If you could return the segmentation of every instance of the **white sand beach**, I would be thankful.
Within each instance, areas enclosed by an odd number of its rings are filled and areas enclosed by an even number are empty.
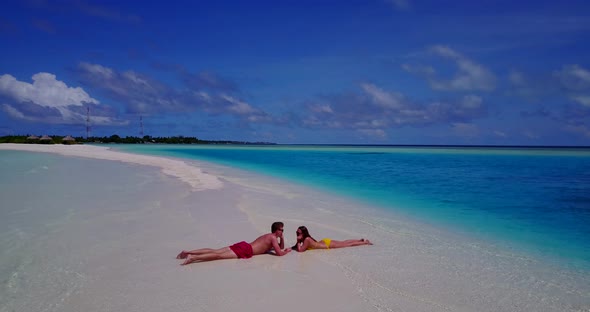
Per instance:
[[[502,250],[432,226],[405,219],[350,200],[271,178],[208,163],[123,153],[97,146],[0,144],[0,150],[53,153],[21,173],[14,173],[16,187],[5,184],[0,191],[4,215],[0,255],[0,311],[265,311],[276,309],[283,311],[575,311],[590,311],[590,278],[587,272],[564,271],[512,251]],[[180,250],[207,247],[219,248],[243,240],[249,241],[269,231],[272,221],[284,221],[287,246],[294,244],[296,227],[306,225],[315,238],[347,239],[364,237],[372,240],[376,245],[330,250],[315,250],[302,253],[293,252],[283,257],[264,255],[245,260],[226,260],[180,266],[175,256]],[[27,185],[42,185],[33,195]],[[0,157],[3,165],[12,165]]]

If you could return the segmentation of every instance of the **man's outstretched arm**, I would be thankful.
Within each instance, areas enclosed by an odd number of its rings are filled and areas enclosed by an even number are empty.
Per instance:
[[[290,252],[292,248],[288,248],[283,250],[284,244],[282,238],[281,240],[281,244],[279,244],[277,239],[276,237],[272,237],[271,244],[274,250],[275,250],[275,254],[278,256],[282,256]]]

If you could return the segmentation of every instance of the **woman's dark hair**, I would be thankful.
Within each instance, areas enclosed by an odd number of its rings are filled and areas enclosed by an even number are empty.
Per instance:
[[[302,232],[302,236],[300,240],[298,237],[296,245],[295,244],[292,248],[292,250],[297,250],[297,245],[301,243],[308,237],[309,237],[314,241],[316,241],[309,233],[308,229],[304,226],[300,226],[299,228],[298,226],[298,230]]]

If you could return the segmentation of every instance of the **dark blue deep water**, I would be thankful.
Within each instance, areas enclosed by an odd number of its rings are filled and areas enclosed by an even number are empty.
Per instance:
[[[590,268],[590,149],[542,148],[448,148],[438,147],[426,148],[342,146],[187,146],[165,145],[132,145],[115,147],[123,151],[205,160],[271,175],[356,198],[422,221],[450,228],[457,232],[537,254],[558,257],[575,266]]]

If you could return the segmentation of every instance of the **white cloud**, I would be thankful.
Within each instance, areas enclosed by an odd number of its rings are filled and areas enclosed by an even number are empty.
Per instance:
[[[451,47],[440,45],[436,45],[431,47],[431,51],[443,57],[458,59],[462,58],[462,56],[458,53],[450,48]]]
[[[243,115],[255,113],[256,111],[253,107],[246,103],[230,96],[226,95],[221,95],[221,97],[225,100],[230,103],[229,110],[238,114]]]
[[[431,86],[435,89],[448,91],[465,90],[472,90],[491,91],[495,89],[495,77],[492,72],[487,69],[483,66],[474,62],[448,47],[439,45],[432,47],[431,51],[442,57],[450,59],[454,61],[458,67],[458,71],[453,78],[449,80],[437,79],[430,80]]]
[[[317,101],[311,101],[307,106],[309,115],[301,119],[301,123],[304,127],[317,128],[335,128],[361,130],[384,130],[402,127],[421,127],[432,124],[456,124],[456,129],[467,129],[460,123],[466,123],[486,115],[487,111],[482,98],[476,95],[466,95],[453,101],[435,101],[427,103],[419,103],[408,99],[401,93],[385,90],[375,85],[368,83],[359,84],[360,93],[350,92],[324,96]]]
[[[440,45],[437,45],[430,48],[430,52],[440,57],[453,61],[457,67],[457,71],[451,79],[443,79],[438,76],[436,70],[431,66],[403,64],[402,68],[408,72],[421,76],[428,81],[432,89],[444,91],[470,91],[474,90],[485,91],[491,91],[495,89],[496,85],[496,78],[494,74],[482,65],[478,64],[459,53],[449,47]]]
[[[577,104],[576,106],[568,105],[566,108],[566,114],[570,122],[576,120],[583,123],[588,120],[590,104],[590,70],[589,70],[576,64],[572,65],[564,65],[560,70],[553,73],[554,78],[558,80],[562,87],[560,91],[562,93]]]
[[[590,109],[590,96],[586,95],[580,95],[576,96],[572,96],[571,99],[586,107],[589,107]]]
[[[99,104],[99,101],[91,97],[81,87],[68,87],[64,82],[57,80],[55,75],[41,72],[32,76],[33,83],[23,82],[19,81],[14,77],[7,74],[0,76],[0,94],[20,103],[26,102],[30,102],[37,105],[50,108],[61,108],[69,106],[82,106],[87,103],[94,104]]]
[[[3,104],[2,107],[5,112],[14,118],[19,119],[26,119],[26,117],[23,113],[19,111],[15,108],[7,104]]]
[[[97,64],[81,62],[78,67],[79,78],[86,84],[114,99],[125,107],[127,113],[150,115],[170,112],[188,114],[199,110],[214,115],[225,114],[236,117],[242,122],[271,123],[272,119],[268,114],[239,98],[237,94],[231,93],[238,89],[233,82],[224,80],[211,73],[203,73],[199,75],[194,75],[183,70],[179,72],[179,77],[186,83],[188,88],[177,88],[168,85],[159,80],[132,70],[120,71]]]
[[[360,86],[366,93],[370,95],[374,102],[379,106],[390,109],[399,109],[403,107],[403,97],[401,94],[393,92],[387,92],[383,90],[372,84],[364,83]]]
[[[132,82],[136,85],[143,86],[148,89],[152,88],[152,87],[148,81],[137,73],[133,71],[127,71],[123,73],[122,72],[122,76]]]
[[[203,91],[197,91],[199,92],[194,92],[194,93],[196,97],[201,99],[206,102],[211,102],[211,96],[207,93]]]
[[[111,117],[113,113],[109,107],[100,106],[100,102],[92,97],[80,87],[70,87],[62,81],[57,80],[54,74],[41,72],[32,76],[33,83],[23,82],[8,74],[0,75],[0,95],[7,100],[2,106],[2,110],[15,119],[54,124],[82,124],[86,120],[86,105],[92,105],[92,125],[109,125],[126,123]]]
[[[472,95],[468,95],[464,96],[461,102],[461,106],[464,108],[471,109],[477,109],[481,107],[483,102],[482,98],[478,96]]]
[[[590,90],[590,71],[578,65],[565,65],[561,70],[554,73],[558,78],[561,82],[564,87],[570,90],[578,91],[583,90]]]
[[[333,111],[330,105],[324,104],[313,104],[315,105],[310,105],[310,110],[315,113],[333,113]]]
[[[118,99],[125,98],[135,99],[135,102],[129,101],[134,103],[158,101],[159,97],[156,96],[158,90],[163,88],[156,83],[148,81],[149,80],[132,71],[128,71],[119,73],[112,69],[98,64],[92,64],[84,62],[80,62],[78,66],[79,73],[82,74],[82,80],[86,83],[92,86],[107,90],[111,94]],[[145,112],[137,107],[132,107],[133,111]]]
[[[112,69],[103,66],[98,64],[92,64],[84,62],[81,62],[79,65],[80,69],[82,69],[90,73],[95,76],[97,76],[103,79],[111,79],[114,77],[114,73]]]

